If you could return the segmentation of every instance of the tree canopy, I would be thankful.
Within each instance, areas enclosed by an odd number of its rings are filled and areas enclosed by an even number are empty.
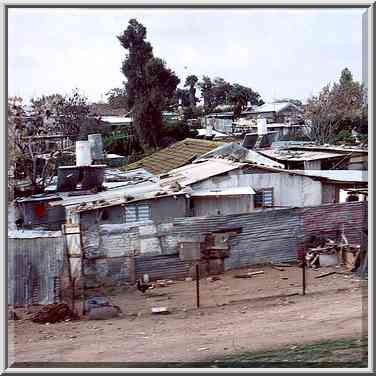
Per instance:
[[[340,80],[332,85],[329,83],[322,89],[318,96],[313,96],[308,99],[306,109],[306,118],[310,120],[311,124],[312,139],[320,143],[330,143],[335,141],[337,135],[342,131],[349,131],[356,126],[361,125],[366,133],[366,116],[365,118],[366,109],[364,103],[364,87],[358,82],[354,81],[351,73],[347,67],[341,73]]]
[[[158,140],[162,127],[162,110],[166,109],[171,100],[174,96],[177,86],[180,81],[174,72],[166,67],[165,63],[161,58],[154,57],[152,46],[146,39],[146,28],[135,19],[130,19],[127,29],[117,38],[121,44],[128,52],[122,66],[122,71],[127,80],[125,87],[127,95],[127,104],[129,109],[132,109],[133,121],[136,133],[141,145],[145,148],[149,147],[154,148],[158,146]]]
[[[203,76],[201,81],[198,84],[201,91],[201,95],[203,99],[205,112],[210,114],[218,105],[230,105],[234,106],[234,117],[237,117],[245,108],[249,102],[253,105],[260,105],[264,103],[259,94],[250,88],[236,83],[232,84],[219,77],[214,78],[213,80],[207,76]]]

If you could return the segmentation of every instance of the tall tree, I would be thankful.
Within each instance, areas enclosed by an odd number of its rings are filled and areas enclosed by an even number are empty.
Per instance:
[[[197,99],[196,96],[196,87],[195,87],[198,81],[198,80],[197,76],[193,75],[188,75],[190,76],[187,76],[184,86],[185,87],[189,87],[189,100],[190,106],[196,106]]]
[[[107,102],[110,106],[111,108],[116,109],[123,109],[128,110],[128,105],[127,92],[125,87],[125,83],[124,82],[124,87],[120,88],[114,88],[110,90],[106,93],[107,98]]]
[[[331,84],[326,85],[321,91],[318,96],[313,96],[308,99],[305,114],[306,118],[310,121],[311,127],[311,138],[319,143],[330,143],[334,142],[338,133],[342,131],[349,131],[360,122],[364,115],[364,90],[361,84],[353,80],[351,72],[346,67],[342,72],[338,83]]]
[[[34,120],[36,129],[45,132],[56,132],[61,133],[67,136],[73,141],[75,141],[82,137],[83,131],[83,126],[89,118],[90,108],[86,97],[80,94],[78,90],[73,90],[72,94],[68,96],[63,96],[60,94],[56,94],[34,98],[31,100],[32,108],[36,116]]]
[[[214,78],[213,81],[207,76],[203,76],[202,80],[198,84],[201,90],[201,94],[204,101],[205,112],[208,113],[212,112],[218,105],[230,105],[234,106],[235,112],[234,116],[237,117],[243,111],[249,101],[253,105],[259,105],[264,103],[259,94],[250,88],[244,86],[236,83],[232,84],[219,77]]]
[[[165,62],[158,58],[154,57],[151,44],[146,39],[146,28],[135,19],[131,19],[126,30],[118,37],[121,44],[128,52],[122,66],[122,71],[127,79],[126,85],[127,99],[128,106],[133,112],[133,121],[136,133],[141,144],[145,148],[150,147],[154,148],[158,146],[158,140],[162,127],[162,110],[166,108],[171,99],[174,95],[176,88],[180,81],[174,72],[167,68]]]

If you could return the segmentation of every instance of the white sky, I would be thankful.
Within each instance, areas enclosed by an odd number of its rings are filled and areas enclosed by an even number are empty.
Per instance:
[[[328,82],[337,80],[342,69],[347,66],[352,72],[355,79],[361,81],[362,53],[362,9],[240,9],[236,10],[220,9],[148,9],[9,9],[8,33],[9,95],[21,95],[26,101],[34,96],[56,93],[69,93],[76,87],[92,101],[100,100],[105,92],[114,87],[120,87],[125,79],[120,70],[126,52],[116,38],[127,26],[129,19],[135,18],[147,27],[147,37],[154,49],[154,55],[165,60],[168,67],[175,71],[183,83],[187,74],[206,75],[212,77],[219,76],[232,83],[237,82],[259,92],[265,101],[286,97],[304,100],[317,92]]]

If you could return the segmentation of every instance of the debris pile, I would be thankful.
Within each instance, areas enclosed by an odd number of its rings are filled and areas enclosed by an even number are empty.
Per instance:
[[[340,242],[336,242],[330,239],[321,237],[313,237],[307,245],[307,251],[305,257],[306,262],[308,267],[315,269],[317,269],[323,266],[343,266],[350,271],[355,271],[359,266],[361,262],[362,251],[359,244],[349,244],[344,234],[342,232],[341,240]]]
[[[50,304],[45,306],[37,312],[32,316],[32,321],[38,323],[54,323],[63,321],[69,319],[78,319],[77,315],[72,311],[66,303],[58,303],[54,304]]]
[[[117,306],[112,305],[110,301],[106,298],[101,296],[95,296],[97,297],[92,297],[86,301],[86,309],[88,316],[89,320],[103,320],[112,318],[116,317],[121,313],[121,309]]]

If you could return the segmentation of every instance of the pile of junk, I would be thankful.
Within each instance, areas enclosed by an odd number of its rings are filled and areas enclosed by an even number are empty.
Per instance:
[[[313,269],[318,269],[322,267],[334,266],[343,268],[350,272],[359,272],[363,275],[368,272],[367,259],[367,247],[364,241],[361,242],[364,244],[350,244],[347,239],[342,228],[339,241],[335,241],[327,237],[319,235],[312,235],[305,245],[306,250],[305,255],[306,266]],[[362,237],[366,237],[366,230]]]

